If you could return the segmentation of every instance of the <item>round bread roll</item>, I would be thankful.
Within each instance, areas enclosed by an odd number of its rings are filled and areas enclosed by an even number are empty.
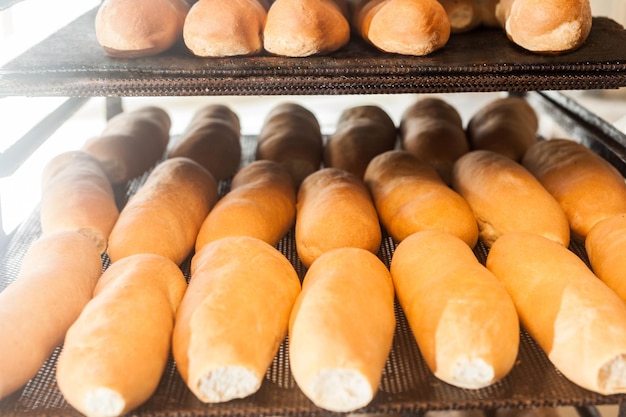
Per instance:
[[[240,170],[233,178],[230,191],[221,199],[215,205],[202,224],[197,236],[195,247],[197,252],[208,243],[228,236],[249,236],[257,238],[275,246],[294,224],[296,213],[296,190],[291,176],[285,167],[276,162],[267,160],[261,160],[252,162]]]
[[[365,181],[373,197],[381,223],[396,242],[400,242],[413,233],[423,230],[440,230],[456,236],[472,247],[478,242],[478,228],[476,220],[467,202],[458,194],[446,185],[437,174],[433,167],[405,151],[395,150],[386,152],[374,158],[370,163],[365,174]]]
[[[567,217],[558,203],[536,178],[521,165],[507,157],[495,152],[483,150],[469,152],[456,162],[453,173],[453,188],[467,201],[473,212],[478,223],[480,240],[489,247],[500,237],[510,232],[521,231],[538,234],[557,242],[565,247],[569,246],[570,232]]]
[[[475,0],[438,0],[444,8],[450,21],[451,33],[462,33],[470,31],[478,27],[482,22],[482,14],[478,6],[478,2]]]
[[[61,231],[77,231],[92,239],[100,253],[104,253],[107,247],[107,240],[119,216],[119,210],[116,203],[114,191],[100,162],[89,153],[78,150],[62,153],[52,158],[43,169],[41,181],[40,221],[43,234]]]
[[[94,291],[94,296],[68,331],[62,350],[57,361],[56,376],[59,389],[69,404],[88,417],[110,417],[123,415],[144,403],[156,390],[169,357],[175,313],[187,287],[183,273],[175,264],[163,257],[151,254],[138,254],[124,259],[108,267],[100,279]]]
[[[295,236],[297,253],[304,266],[308,268],[320,255],[332,249],[343,247],[357,247],[376,253],[379,249],[382,238],[382,234],[376,210],[366,185],[358,177],[338,168],[324,168],[308,176],[303,182],[297,194]]]
[[[501,0],[473,0],[478,11],[481,17],[481,24],[487,27],[498,28],[502,27],[496,15],[496,9]]]
[[[353,6],[352,27],[362,38],[383,52],[417,56],[424,56],[444,47],[448,42],[451,30],[449,18],[443,6],[436,0],[350,0]]]
[[[83,145],[83,150],[95,156],[102,164],[112,184],[122,184],[138,176],[143,174],[161,160],[167,148],[170,138],[169,133],[171,125],[171,120],[168,113],[161,108],[153,106],[148,106],[133,110],[120,113],[109,120],[100,135],[89,140]]]
[[[564,376],[574,383],[586,389],[606,395],[626,392],[626,303],[592,273],[583,261],[564,246],[537,234],[522,232],[513,232],[504,235],[494,243],[488,255],[486,263],[487,268],[503,282],[514,302],[523,327],[545,352],[549,359]]]
[[[329,136],[324,148],[324,166],[329,167],[341,168],[353,174],[359,178],[363,178],[367,166],[373,157],[386,151],[391,150],[395,147],[397,136],[397,130],[393,121],[383,109],[375,105],[362,105],[345,109],[340,116],[334,133]]]
[[[320,168],[323,156],[323,139],[319,123],[315,115],[308,109],[298,104],[286,102],[279,104],[270,110],[259,133],[256,154],[256,160],[269,159],[283,164],[291,174],[297,187],[299,187],[303,179]]]
[[[238,115],[227,106],[220,104],[210,104],[197,110],[184,131],[169,151],[168,158],[186,157],[197,162],[209,171],[217,181],[231,177],[237,170],[241,162],[242,155],[240,124]]]
[[[428,230],[415,233],[402,241],[395,250],[390,267],[396,293],[424,359],[435,376],[449,384],[463,388],[476,389],[486,387],[500,380],[509,373],[516,361],[519,345],[519,320],[511,298],[496,277],[480,263],[466,243],[456,237],[442,231]]]
[[[538,118],[533,108],[522,98],[510,96],[496,99],[479,109],[472,117],[467,126],[467,136],[472,150],[488,150],[500,153],[514,160],[519,162],[528,148],[537,142]]]
[[[399,129],[402,148],[415,156],[419,159],[432,165],[446,184],[451,184],[451,174],[454,163],[458,158],[469,151],[469,145],[461,116],[455,108],[442,99],[435,97],[426,97],[417,101],[406,109],[402,115]]]
[[[590,230],[584,242],[587,255],[591,266],[595,274],[599,278],[621,298],[626,301],[626,281],[623,276],[626,266],[626,258],[624,255],[626,252],[626,213],[619,215],[613,216],[599,222]]]
[[[391,348],[395,329],[394,292],[390,274],[385,265],[373,254],[363,249],[343,247],[332,250],[320,256],[306,273],[301,292],[292,311],[289,327],[289,362],[294,379],[304,394],[317,406],[333,412],[347,412],[356,410],[369,404],[376,393],[382,376],[382,372]]]
[[[254,55],[260,53],[263,48],[263,32],[267,15],[268,6],[265,1],[253,0],[231,0],[226,3],[220,0],[200,0],[191,7],[184,22],[183,33],[184,43],[193,54],[200,57],[220,57]]]
[[[603,220],[626,212],[626,185],[622,176],[618,170],[588,148],[581,144],[572,140],[557,138],[539,142],[528,150],[521,162],[557,200],[566,214],[571,228],[572,239],[582,243],[593,226]]]
[[[289,318],[293,305],[300,291],[300,280],[293,266],[280,252],[265,242],[251,237],[225,237],[207,245],[193,257],[189,287],[178,311],[173,338],[173,352],[177,367],[183,379],[197,398],[206,403],[222,402],[249,396],[259,389],[267,371],[287,333]]]
[[[183,0],[104,0],[99,7],[95,20],[95,30],[98,41],[106,53],[114,57],[127,58],[135,58],[156,55],[169,49],[182,38],[184,21],[189,9],[189,4]]]
[[[264,49],[271,54],[292,57],[304,57],[314,55],[326,54],[338,50],[347,44],[350,38],[350,27],[348,19],[348,7],[344,0],[274,0],[268,12],[265,28],[263,34]]]
[[[501,0],[496,7],[496,15],[510,40],[523,48],[532,52],[550,54],[569,52],[578,48],[584,44],[590,32],[592,25],[592,12],[589,0]]]
[[[142,253],[152,253],[166,257],[178,265],[189,256],[194,247],[197,235],[202,223],[217,200],[218,196],[217,183],[210,173],[197,163],[187,158],[179,157],[166,160],[160,164],[152,171],[143,185],[130,199],[122,211],[109,237],[108,255],[112,263],[130,255]]]

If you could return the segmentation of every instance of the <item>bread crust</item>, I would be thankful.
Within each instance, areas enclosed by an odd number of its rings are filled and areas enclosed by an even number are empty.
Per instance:
[[[626,301],[626,282],[623,278],[623,273],[626,269],[626,258],[624,254],[626,250],[626,212],[624,214],[613,216],[599,222],[591,228],[584,242],[586,251],[591,267],[595,274],[599,278],[621,298]]]

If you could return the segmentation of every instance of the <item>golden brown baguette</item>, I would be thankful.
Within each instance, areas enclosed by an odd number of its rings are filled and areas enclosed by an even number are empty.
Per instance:
[[[370,160],[377,155],[394,148],[397,140],[397,130],[392,119],[382,108],[375,105],[361,105],[345,109],[340,115],[334,132],[329,136],[324,148],[324,166],[340,168],[352,173],[359,178],[363,178],[364,173]]]
[[[584,243],[590,264],[594,273],[621,298],[626,301],[626,281],[623,276],[626,269],[626,230],[626,213],[604,219],[591,228],[586,238]]]
[[[370,163],[365,174],[365,181],[373,197],[381,223],[396,242],[400,242],[413,233],[423,230],[440,230],[451,234],[461,239],[472,248],[478,240],[478,225],[470,208],[465,200],[442,181],[433,167],[405,151],[396,150],[386,152],[374,158]]]
[[[539,142],[527,151],[521,163],[535,176],[560,204],[567,216],[570,226],[573,240],[582,242],[594,225],[605,219],[619,214],[626,213],[626,185],[622,176],[612,165],[583,145],[572,140],[557,138]]]
[[[41,184],[40,221],[43,234],[59,231],[77,231],[92,239],[99,251],[103,254],[107,247],[107,241],[110,233],[119,216],[119,210],[116,203],[114,191],[103,168],[97,159],[88,153],[79,150],[64,152],[52,158],[45,166],[42,173]]]
[[[255,238],[244,236],[225,238],[209,243],[193,257],[189,287],[178,311],[173,338],[173,352],[179,372],[190,389],[198,399],[206,403],[222,402],[249,396],[258,390],[287,332],[290,312],[300,289],[300,281],[294,268],[280,252],[268,244]]]
[[[500,237],[510,232],[521,231],[538,234],[553,240],[566,247],[569,245],[570,231],[566,216],[559,204],[534,176],[521,165],[507,157],[495,152],[484,150],[470,152],[459,159],[454,166],[452,186],[469,204],[478,222],[479,236],[483,243],[489,247]]]
[[[532,233],[518,232],[504,235],[492,246],[485,265],[504,283],[516,306],[522,325],[545,352],[557,369],[567,378],[583,388],[603,394],[622,393],[626,391],[626,375],[623,370],[626,366],[626,303],[593,274],[581,259],[565,247],[549,239]]]
[[[338,168],[324,168],[308,176],[303,182],[297,194],[297,210],[295,228],[296,249],[302,263],[307,268],[322,254],[332,249],[343,247],[358,247],[376,254],[383,238],[375,207],[368,190],[362,180],[347,172]]]
[[[260,53],[263,48],[263,32],[267,16],[267,5],[264,1],[254,0],[232,0],[226,3],[220,0],[200,0],[191,7],[184,22],[183,35],[184,43],[193,54],[200,57],[221,57],[255,55]]]
[[[350,27],[348,19],[348,8],[345,0],[274,0],[268,12],[265,28],[263,33],[264,43],[264,49],[271,54],[293,57],[301,57],[325,54],[338,50],[347,44],[350,38]]]
[[[169,132],[171,125],[169,114],[161,108],[153,106],[146,106],[137,109],[120,113],[109,120],[101,134],[87,141],[83,147],[83,150],[92,154],[101,162],[112,184],[122,184],[142,174],[156,164],[163,157],[170,139]]]
[[[248,236],[257,238],[264,241],[273,246],[289,231],[295,222],[296,210],[296,190],[291,176],[285,167],[276,162],[268,160],[253,161],[243,168],[233,177],[230,190],[223,198],[219,200],[203,222],[197,236],[195,246],[196,252],[208,243],[224,237],[235,236]]]
[[[303,179],[320,168],[323,156],[323,139],[319,123],[315,115],[308,109],[296,103],[286,102],[277,105],[268,113],[259,134],[256,152],[256,159],[269,159],[283,164],[291,174],[297,187],[299,187]]]
[[[432,165],[446,184],[450,184],[453,164],[458,158],[469,151],[469,145],[461,116],[455,108],[444,100],[437,97],[424,97],[411,105],[403,112],[399,128],[402,148],[423,161]]]
[[[109,237],[108,255],[112,262],[134,254],[151,253],[166,257],[178,265],[192,253],[198,232],[202,223],[217,200],[218,196],[217,183],[210,173],[197,163],[187,158],[180,157],[167,160],[161,163],[152,171],[144,184],[130,199],[122,211]]]
[[[100,254],[95,245],[90,239],[77,232],[67,231],[46,234],[37,239],[27,250],[21,264],[17,278],[0,293],[0,376],[0,398],[4,398],[24,385],[37,374],[40,368],[62,341],[68,328],[79,316],[83,308],[91,298],[93,290],[102,271],[102,262]]]
[[[209,104],[196,111],[185,130],[173,145],[168,154],[169,158],[178,157],[186,157],[196,161],[210,172],[216,180],[220,181],[233,175],[240,166],[242,149],[240,141],[241,133],[239,116],[230,107],[220,104]]]
[[[169,49],[182,38],[184,20],[189,10],[189,4],[183,0],[104,0],[99,7],[95,20],[95,32],[99,43],[106,53],[114,57],[127,58],[135,58],[156,55]]]
[[[520,47],[535,53],[554,54],[568,52],[576,49],[584,44],[590,32],[592,24],[592,12],[589,0],[501,0],[496,7],[496,15],[500,24],[504,29],[509,39]]]
[[[497,278],[479,262],[470,248],[461,240],[447,233],[433,230],[416,232],[401,242],[395,250],[390,267],[396,295],[408,321],[421,353],[429,368],[436,377],[454,386],[473,389],[483,388],[497,382],[509,373],[516,361],[519,347],[519,320],[511,298]]]
[[[393,284],[388,269],[375,255],[363,249],[343,247],[327,252],[316,260],[306,274],[301,292],[291,314],[289,330],[289,362],[293,376],[303,393],[318,407],[335,412],[349,412],[365,406],[372,400],[377,391],[384,366],[391,348],[395,325]]]
[[[383,52],[417,56],[424,56],[444,47],[448,42],[451,30],[449,18],[443,6],[436,0],[351,0],[352,8],[352,14],[351,23],[354,31],[359,34],[362,38]]]
[[[498,98],[488,103],[477,111],[470,120],[467,126],[467,136],[472,150],[488,150],[500,153],[514,160],[519,162],[528,148],[537,142],[538,118],[533,108],[522,98],[511,96],[510,97]]]
[[[175,313],[187,287],[183,273],[174,263],[163,257],[151,254],[138,254],[124,259],[106,269],[95,289],[94,296],[69,330],[57,362],[56,377],[59,389],[69,404],[88,417],[119,416],[134,409],[146,401],[156,390],[169,356]]]

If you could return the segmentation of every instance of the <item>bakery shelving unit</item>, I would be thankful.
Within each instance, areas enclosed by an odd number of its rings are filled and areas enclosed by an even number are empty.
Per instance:
[[[330,55],[295,59],[265,55],[241,58],[200,59],[191,56],[181,44],[156,57],[128,60],[107,58],[97,43],[93,29],[95,9],[88,12],[0,69],[0,96],[54,96],[71,97],[51,116],[47,126],[33,128],[31,140],[41,140],[89,97],[106,97],[115,109],[122,97],[157,96],[225,96],[385,94],[474,92],[507,92],[524,95],[535,108],[551,117],[574,137],[599,153],[626,175],[626,139],[624,135],[562,94],[557,90],[608,89],[626,86],[626,30],[609,18],[595,17],[591,34],[584,46],[575,52],[556,56],[544,56],[528,53],[512,45],[500,30],[486,29],[452,37],[446,48],[427,57],[410,57],[382,54],[358,39],[353,39],[347,47]],[[585,417],[598,416],[595,405],[620,404],[620,415],[626,415],[624,395],[603,396],[577,387],[559,374],[532,340],[524,333],[518,362],[509,376],[491,387],[478,390],[462,390],[437,381],[425,367],[402,314],[398,310],[398,330],[379,391],[373,402],[359,412],[381,414],[419,414],[430,410],[515,408],[573,406]],[[325,416],[331,414],[312,405],[299,391],[289,373],[285,344],[283,344],[260,391],[252,397],[223,404],[205,405],[196,400],[183,383],[171,360],[154,397],[131,414],[138,416]],[[74,416],[79,414],[64,402],[54,382],[54,365],[57,351],[25,388],[0,402],[0,414],[12,417],[33,416]],[[14,277],[25,249],[38,233],[37,214],[33,214],[0,251],[0,290]],[[278,245],[296,264],[293,237],[289,235]],[[387,263],[393,252],[393,242],[387,237],[379,254]],[[244,150],[254,149],[254,138],[245,137]],[[483,261],[486,254],[484,248],[478,247],[475,253]],[[0,5],[10,5],[16,1],[4,0]]]

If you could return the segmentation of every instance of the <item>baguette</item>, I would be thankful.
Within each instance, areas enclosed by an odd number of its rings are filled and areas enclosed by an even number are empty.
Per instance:
[[[511,298],[496,277],[480,263],[465,242],[445,232],[428,230],[413,234],[401,242],[394,252],[390,268],[396,294],[421,352],[429,368],[436,377],[449,384],[463,388],[475,389],[487,387],[507,375],[515,363],[519,347],[519,320]]]
[[[350,29],[347,3],[343,0],[275,0],[268,11],[265,28],[263,32],[264,44],[264,49],[271,54],[292,57],[302,57],[326,54],[336,51],[346,45],[350,38]]]
[[[454,163],[458,158],[469,151],[469,145],[461,116],[455,108],[442,99],[435,97],[426,97],[417,101],[406,109],[402,115],[399,129],[402,148],[422,160],[431,164],[447,185],[451,184],[451,174]]]
[[[104,0],[99,7],[95,20],[95,31],[98,42],[106,53],[111,56],[121,58],[135,58],[156,55],[169,49],[182,38],[183,27],[185,18],[189,10],[189,4],[183,0]]]
[[[291,174],[297,187],[299,187],[303,179],[320,168],[323,156],[323,139],[319,123],[315,115],[308,109],[298,104],[286,102],[279,104],[270,110],[264,122],[258,137],[258,142],[255,157],[259,160],[266,159],[278,162],[285,166]]]
[[[473,115],[467,126],[467,135],[471,148],[475,150],[489,150],[500,153],[514,160],[519,162],[528,148],[537,142],[538,118],[533,108],[522,98],[511,96],[493,100],[484,106]]]
[[[391,349],[395,326],[394,303],[394,292],[390,274],[385,265],[373,254],[363,249],[343,247],[327,252],[316,260],[306,274],[301,292],[292,311],[289,327],[289,363],[295,381],[305,395],[317,406],[333,412],[350,412],[367,405],[373,398],[377,390],[387,358]]]
[[[135,254],[150,253],[161,255],[180,265],[190,254],[194,247],[196,238],[202,223],[217,200],[218,196],[217,183],[210,173],[197,163],[187,158],[179,157],[166,160],[155,168],[141,187],[130,199],[121,212],[119,218],[110,235],[108,253],[111,262],[115,262],[122,258]]]
[[[110,417],[122,415],[144,403],[156,390],[169,356],[175,314],[187,286],[183,273],[175,264],[163,257],[151,254],[139,254],[123,259],[106,269],[95,289],[94,296],[69,330],[57,362],[56,376],[59,389],[68,403],[88,417]]]
[[[583,261],[565,247],[549,239],[533,233],[516,232],[504,235],[492,246],[487,258],[486,265],[505,285],[515,304],[522,325],[544,351],[550,360],[561,373],[572,382],[586,389],[605,395],[626,392],[626,304],[588,269]]]
[[[92,292],[102,271],[102,260],[96,245],[87,237],[77,232],[66,231],[46,234],[37,239],[27,250],[21,264],[17,278],[0,293],[0,386],[0,399],[16,391],[34,377],[44,363],[62,341],[68,328],[78,317],[84,307],[92,297]],[[68,260],[67,254],[71,254],[71,260]]]
[[[240,141],[240,123],[238,115],[225,105],[219,104],[213,104],[202,107],[195,113],[185,130],[169,151],[169,158],[182,157],[187,157],[197,162],[210,172],[216,180],[220,181],[234,175],[240,165],[242,156],[242,149]]]
[[[220,57],[257,55],[263,50],[263,32],[267,16],[268,4],[263,0],[232,0],[227,3],[219,0],[200,0],[191,7],[184,22],[183,33],[184,42],[187,47],[196,57]]]
[[[590,264],[595,274],[599,278],[621,298],[626,301],[626,282],[623,277],[623,274],[626,269],[626,258],[624,254],[626,250],[626,213],[619,215],[613,216],[599,222],[591,229],[586,238],[584,243]]]
[[[417,56],[423,56],[428,55],[442,48],[447,44],[451,32],[450,21],[444,7],[436,0],[351,0],[353,12],[351,22],[354,32],[358,33],[362,38],[383,52]]]
[[[383,109],[375,105],[362,105],[349,108],[343,111],[340,116],[334,133],[329,136],[324,148],[324,166],[340,168],[352,173],[359,178],[363,178],[364,173],[370,160],[377,155],[386,151],[391,150],[395,147],[397,138],[397,130],[393,121]]]
[[[173,338],[173,352],[179,372],[189,388],[197,398],[206,403],[222,402],[249,396],[258,390],[287,332],[290,312],[300,289],[300,281],[294,268],[282,254],[267,243],[250,236],[224,238],[208,244],[192,258],[190,285],[177,314]]]
[[[400,242],[413,233],[423,230],[440,230],[456,236],[472,247],[478,242],[478,225],[470,208],[465,200],[442,181],[433,167],[405,151],[396,150],[384,153],[373,159],[368,166],[364,179],[373,197],[380,221],[386,230],[396,242]]]
[[[550,239],[566,247],[569,245],[570,233],[566,215],[560,205],[532,174],[521,165],[507,157],[495,152],[484,150],[470,152],[459,159],[454,166],[452,186],[469,204],[477,220],[479,229],[479,237],[488,248],[499,238],[509,232],[522,231],[538,234]]]
[[[539,142],[526,152],[522,163],[542,184],[555,198],[566,213],[570,225],[573,240],[583,242],[588,233],[594,225],[603,220],[626,212],[626,187],[624,179],[617,169],[585,146],[572,140],[558,138]]]
[[[112,185],[98,160],[88,153],[79,150],[64,152],[52,158],[44,167],[41,179],[40,223],[43,234],[61,231],[77,231],[92,239],[99,251],[103,254],[107,247],[107,240],[119,216],[119,210],[116,203],[114,191]]]
[[[295,236],[297,253],[304,266],[308,268],[320,255],[332,249],[343,247],[357,247],[376,253],[379,249],[382,238],[382,234],[375,207],[364,181],[345,171],[337,168],[325,168],[308,176],[303,182],[297,194]]]
[[[196,239],[195,247],[197,252],[208,243],[225,237],[236,236],[251,236],[275,246],[294,224],[296,213],[296,190],[291,176],[285,167],[276,162],[267,160],[252,162],[240,170],[232,179],[230,192],[219,200],[203,222]]]
[[[87,141],[83,147],[83,150],[95,156],[102,164],[112,184],[122,184],[142,174],[156,164],[163,156],[170,140],[169,133],[171,122],[169,115],[165,110],[154,106],[147,106],[134,110],[120,113],[109,120],[101,134]]]

